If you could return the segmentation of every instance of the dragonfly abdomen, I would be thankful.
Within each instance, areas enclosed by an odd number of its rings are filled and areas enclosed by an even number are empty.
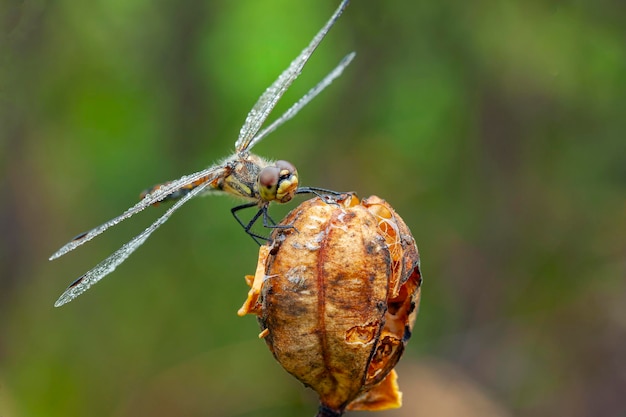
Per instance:
[[[217,190],[221,190],[221,187],[219,183],[219,179],[211,178],[211,176],[205,176],[189,184],[185,185],[171,193],[166,196],[160,200],[151,205],[156,206],[162,202],[177,200],[183,197],[188,194],[192,190],[210,180],[212,180],[209,186],[212,189]],[[140,195],[140,199],[144,198],[148,195],[159,190],[162,187],[171,183],[166,181],[166,183],[158,184],[150,188],[143,191]]]

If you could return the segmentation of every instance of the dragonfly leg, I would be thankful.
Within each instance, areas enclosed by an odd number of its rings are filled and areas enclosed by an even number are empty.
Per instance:
[[[241,219],[237,214],[238,211],[249,208],[253,207],[258,206],[258,202],[252,202],[237,206],[232,208],[231,211],[234,217],[244,230],[258,245],[261,245],[270,239],[266,237],[262,236],[255,233],[251,230],[253,226],[261,215],[267,210],[267,206],[261,207],[248,223],[244,223]]]
[[[264,227],[272,229],[288,229],[292,228],[297,231],[297,230],[292,224],[284,225],[277,225],[276,223],[271,217],[268,212],[267,207],[268,206],[264,206],[261,210],[263,211],[263,223]],[[272,223],[270,225],[268,221]]]
[[[341,196],[349,193],[335,191],[321,188],[313,187],[299,187],[296,192],[296,194],[312,194],[318,197],[328,204],[332,204],[337,205],[336,199]]]
[[[294,227],[291,225],[278,225],[271,217],[268,212],[268,206],[266,205],[260,207],[256,214],[251,219],[248,223],[244,223],[237,213],[239,211],[248,208],[259,206],[255,201],[231,208],[231,212],[237,221],[248,235],[258,244],[261,245],[270,240],[269,238],[258,234],[252,231],[252,228],[261,216],[262,218],[263,226],[270,229],[289,229]]]

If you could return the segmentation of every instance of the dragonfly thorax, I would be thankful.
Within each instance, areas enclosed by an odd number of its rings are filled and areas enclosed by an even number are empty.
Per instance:
[[[248,153],[238,155],[225,162],[227,172],[222,179],[216,182],[215,188],[242,198],[258,202],[259,206],[266,205],[271,202],[286,203],[292,199],[298,189],[298,173],[293,164],[283,160],[273,162],[256,155]]]

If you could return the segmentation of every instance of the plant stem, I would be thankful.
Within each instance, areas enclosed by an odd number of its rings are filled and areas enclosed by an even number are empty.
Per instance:
[[[329,407],[323,404],[320,404],[316,417],[340,417],[344,414],[344,410],[336,410]]]

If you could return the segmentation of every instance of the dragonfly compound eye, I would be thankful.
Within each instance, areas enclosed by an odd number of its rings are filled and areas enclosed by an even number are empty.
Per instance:
[[[245,278],[251,287],[246,301],[239,311],[240,315],[251,313],[258,315],[262,336],[278,362],[290,373],[320,394],[320,415],[342,415],[345,410],[377,410],[399,407],[401,403],[394,367],[400,358],[411,333],[419,304],[421,279],[418,250],[409,229],[387,202],[375,196],[360,201],[355,195],[347,194],[337,199],[337,204],[328,204],[317,198],[306,201],[291,212],[281,223],[292,228],[278,228],[273,231],[271,243],[261,246],[256,274]]]
[[[297,171],[294,165],[287,161],[283,160],[279,160],[275,162],[275,166],[280,169],[281,175],[280,173],[281,176],[288,175],[296,174],[297,176]]]
[[[272,201],[276,199],[276,194],[278,186],[280,173],[280,168],[273,166],[269,166],[262,169],[258,177],[258,187],[260,196],[263,200],[268,201]]]
[[[262,198],[266,201],[276,201],[280,203],[285,203],[290,201],[293,197],[298,187],[298,174],[294,165],[286,161],[279,160],[272,166],[267,167],[262,170],[259,176],[259,192]]]

